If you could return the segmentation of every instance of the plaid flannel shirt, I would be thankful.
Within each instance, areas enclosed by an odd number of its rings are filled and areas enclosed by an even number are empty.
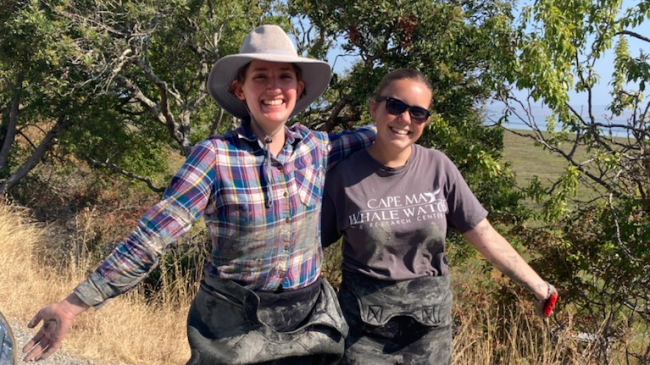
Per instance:
[[[310,130],[299,124],[285,129],[286,144],[278,156],[271,156],[271,170],[265,168],[265,151],[247,122],[242,123],[239,128],[223,135],[211,137],[196,145],[184,164],[170,182],[161,201],[146,212],[136,227],[90,276],[75,289],[75,293],[88,305],[97,306],[106,300],[129,290],[142,280],[157,263],[167,246],[189,230],[193,222],[203,215],[212,240],[213,250],[203,274],[238,281],[252,290],[267,291],[302,288],[314,282],[320,273],[322,250],[320,243],[320,211],[326,168],[374,142],[375,128],[365,127],[355,131],[332,134]],[[265,205],[267,198],[273,203],[268,209]]]

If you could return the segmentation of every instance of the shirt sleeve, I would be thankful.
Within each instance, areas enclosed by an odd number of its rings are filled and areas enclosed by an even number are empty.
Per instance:
[[[470,230],[487,217],[488,212],[482,205],[471,190],[461,173],[452,161],[446,156],[444,156],[443,163],[445,164],[448,178],[448,188],[450,191],[447,197],[448,210],[448,223],[451,228],[462,234]]]
[[[336,242],[341,238],[342,234],[337,225],[338,219],[336,207],[332,198],[328,192],[327,187],[324,191],[322,202],[321,221],[321,240],[323,248],[325,248]]]
[[[375,143],[376,135],[376,127],[374,124],[359,128],[353,131],[347,131],[339,133],[333,133],[329,134],[330,143],[328,147],[327,168],[329,169],[339,161],[343,160],[356,151],[364,149]]]
[[[89,277],[75,288],[75,292],[85,304],[96,307],[108,299],[127,292],[142,280],[158,263],[159,258],[169,245],[189,230],[193,222],[201,216],[208,203],[216,178],[216,149],[212,141],[207,140],[195,146],[183,165],[172,179],[163,195],[163,199],[144,214],[136,227],[114,250]]]

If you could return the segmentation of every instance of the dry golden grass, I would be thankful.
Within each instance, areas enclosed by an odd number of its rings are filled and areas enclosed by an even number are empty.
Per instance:
[[[514,308],[499,320],[490,318],[486,311],[478,310],[466,311],[462,313],[463,324],[457,327],[453,343],[453,365],[492,365],[499,364],[534,365],[600,365],[606,363],[598,355],[602,349],[602,343],[589,343],[579,340],[573,325],[573,316],[569,313],[562,313],[560,322],[564,323],[560,327],[553,321],[544,322],[523,309],[523,305]],[[638,351],[647,348],[647,343],[640,347],[635,348],[624,342],[613,343],[607,351],[610,365],[647,365],[647,363],[631,356],[627,350]]]
[[[489,312],[480,310],[469,311],[463,312],[463,323],[456,328],[453,344],[453,365],[466,365],[470,364],[483,365],[501,364],[554,365],[566,364],[575,362],[563,362],[567,355],[562,347],[556,345],[563,340],[557,336],[564,337],[570,341],[571,337],[569,333],[553,333],[554,338],[551,342],[551,331],[542,325],[542,321],[528,313],[523,312],[520,306],[507,315],[505,321],[500,321],[490,318]]]
[[[64,342],[63,351],[79,356],[109,363],[150,364],[184,364],[189,357],[189,347],[186,340],[185,317],[189,307],[188,301],[174,304],[164,302],[156,307],[145,304],[143,297],[137,291],[110,301],[96,313],[92,309],[78,317]],[[41,307],[64,298],[85,276],[89,268],[88,261],[81,256],[68,261],[67,267],[44,267],[42,248],[51,245],[44,229],[31,222],[26,211],[0,203],[0,253],[0,294],[0,308],[8,317],[27,323]]]
[[[108,302],[98,311],[91,310],[79,316],[64,342],[63,350],[73,355],[115,364],[185,364],[190,355],[186,337],[185,319],[195,291],[186,285],[185,281],[195,282],[197,278],[179,277],[173,273],[167,277],[179,278],[172,282],[163,276],[163,288],[158,297],[153,300],[157,305],[146,304],[144,293],[137,290]],[[501,318],[492,318],[488,307],[496,303],[475,301],[465,298],[468,303],[460,303],[460,297],[455,308],[460,322],[456,323],[453,347],[453,365],[523,364],[527,365],[592,364],[588,359],[590,350],[576,341],[570,316],[562,313],[563,326],[550,328],[532,314],[530,300],[523,299],[511,304]],[[51,247],[57,246],[45,228],[31,221],[27,210],[0,204],[0,276],[0,310],[12,319],[27,323],[40,308],[66,296],[94,265],[89,258],[84,257],[84,250],[77,248],[68,249],[76,255],[63,260],[50,254]],[[45,266],[44,262],[65,262],[65,264]],[[612,364],[630,364],[622,358]],[[472,268],[465,268],[465,275],[471,275]],[[469,282],[476,281],[467,276]]]

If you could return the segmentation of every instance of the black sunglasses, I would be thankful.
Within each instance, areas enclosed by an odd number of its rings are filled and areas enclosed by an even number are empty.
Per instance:
[[[393,115],[399,115],[403,113],[408,109],[411,120],[417,123],[421,124],[427,121],[431,114],[429,110],[419,107],[415,106],[411,106],[398,99],[390,97],[384,96],[380,96],[375,99],[378,101],[386,101],[386,108],[387,112]]]

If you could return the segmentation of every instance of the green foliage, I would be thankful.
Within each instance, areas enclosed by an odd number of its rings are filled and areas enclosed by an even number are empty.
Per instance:
[[[186,155],[194,143],[212,133],[223,132],[233,127],[208,97],[205,83],[211,66],[221,56],[236,52],[247,32],[264,20],[286,25],[287,21],[277,9],[283,9],[277,1],[234,1],[170,0],[153,2],[148,0],[107,3],[97,0],[73,3],[65,1],[8,1],[0,12],[0,113],[2,117],[0,132],[0,193],[8,191],[40,162],[60,161],[74,163],[85,161],[108,172],[119,171],[149,177],[166,169],[165,156],[171,149]],[[42,142],[43,148],[35,148]]]
[[[526,190],[527,195],[544,205],[540,216],[548,227],[533,230],[528,238],[541,253],[538,263],[545,276],[561,288],[564,304],[577,310],[576,321],[584,332],[597,333],[625,345],[627,361],[648,362],[648,343],[636,348],[629,347],[625,332],[640,322],[646,328],[650,322],[647,314],[648,294],[648,189],[650,178],[648,146],[650,135],[648,120],[649,103],[644,98],[644,91],[650,76],[648,57],[642,50],[636,57],[630,51],[629,38],[649,43],[648,36],[637,32],[648,29],[650,3],[646,1],[639,2],[629,9],[622,9],[623,1],[615,0],[594,2],[585,0],[566,2],[543,0],[523,8],[521,21],[516,32],[517,53],[514,59],[506,57],[500,69],[514,87],[528,92],[531,99],[549,108],[553,113],[542,123],[520,115],[531,115],[526,100],[519,100],[512,94],[500,95],[510,115],[518,114],[521,121],[531,128],[531,135],[541,147],[566,160],[565,172],[548,186],[543,186],[539,180],[533,180]],[[606,95],[596,94],[596,86],[603,81],[593,66],[608,53],[616,55],[606,110],[602,112],[594,110]],[[604,339],[593,359],[596,363],[609,363],[610,346]],[[588,104],[581,108],[570,104],[569,92],[584,93]],[[574,205],[574,199],[581,189],[594,199]]]
[[[329,119],[348,123],[367,120],[367,101],[385,74],[394,69],[405,67],[420,69],[431,82],[434,89],[431,109],[435,111],[431,124],[418,143],[442,150],[456,163],[479,198],[490,211],[493,220],[516,222],[524,220],[527,214],[517,204],[522,195],[512,190],[512,173],[508,166],[500,163],[503,136],[501,129],[485,127],[482,106],[488,98],[502,88],[503,78],[500,73],[494,72],[498,63],[497,56],[501,56],[510,45],[511,4],[506,1],[467,2],[453,1],[434,2],[426,1],[319,1],[295,0],[288,2],[291,15],[305,15],[319,31],[345,40],[341,46],[345,52],[358,56],[358,60],[345,75],[336,75],[326,98],[334,105],[346,100],[346,107],[341,109],[340,115],[330,115]]]
[[[460,117],[476,109],[474,103],[482,101],[492,90],[492,86],[498,83],[490,69],[491,60],[499,49],[499,39],[505,39],[509,31],[510,10],[508,2],[489,1],[478,4],[473,2],[377,1],[348,2],[344,1],[289,1],[289,10],[294,14],[305,14],[322,31],[333,36],[341,36],[346,40],[342,45],[343,50],[356,55],[360,58],[345,79],[339,78],[339,89],[347,89],[345,95],[361,103],[372,93],[386,71],[402,67],[418,68],[425,73],[435,86],[433,109],[444,116],[455,115]]]
[[[445,152],[454,162],[459,167],[470,187],[482,204],[490,213],[490,220],[494,223],[504,223],[514,225],[524,223],[530,216],[530,212],[519,202],[524,196],[521,191],[513,189],[514,175],[509,165],[501,162],[503,147],[503,131],[499,128],[487,128],[478,120],[463,119],[452,123],[440,118],[436,118],[425,133],[425,137],[431,145]]]
[[[647,243],[650,238],[650,216],[640,208],[641,202],[637,199],[625,199],[614,205],[603,204],[595,205],[577,212],[568,219],[561,222],[562,230],[551,233],[542,229],[531,231],[528,239],[542,254],[533,264],[550,280],[562,284],[562,304],[576,309],[575,319],[576,330],[592,333],[600,333],[611,337],[610,340],[627,341],[625,337],[626,331],[633,330],[639,321],[643,324],[649,300],[650,287],[647,278],[647,269],[650,264],[650,250]],[[632,352],[633,356],[639,356],[647,362],[647,356]]]
[[[647,107],[643,105],[643,89],[650,76],[648,58],[642,51],[637,58],[630,54],[627,37],[644,38],[633,31],[624,28],[629,25],[638,25],[647,20],[647,4],[641,2],[636,8],[622,12],[620,1],[594,2],[585,1],[571,2],[542,1],[523,8],[521,23],[517,32],[518,56],[514,61],[508,57],[500,68],[515,87],[529,91],[531,97],[551,109],[552,113],[541,127],[533,120],[523,120],[535,133],[535,138],[542,147],[565,158],[569,164],[565,174],[558,180],[552,192],[548,192],[546,217],[549,222],[570,214],[566,207],[578,188],[577,184],[587,184],[604,194],[613,194],[615,198],[638,194],[645,197],[647,192],[644,186],[648,176],[645,152],[648,138]],[[594,113],[593,91],[600,78],[592,65],[610,50],[616,57],[611,84],[611,100],[607,108],[610,113],[604,121]],[[587,114],[572,107],[569,102],[569,90],[588,93]],[[574,152],[578,146],[584,146],[590,155],[580,160]],[[612,138],[615,129],[630,136],[628,141]],[[539,188],[533,184],[529,190],[531,198],[540,199]],[[503,101],[518,103],[511,95]],[[608,124],[608,120],[626,119],[622,122]],[[545,126],[546,134],[539,133]]]

